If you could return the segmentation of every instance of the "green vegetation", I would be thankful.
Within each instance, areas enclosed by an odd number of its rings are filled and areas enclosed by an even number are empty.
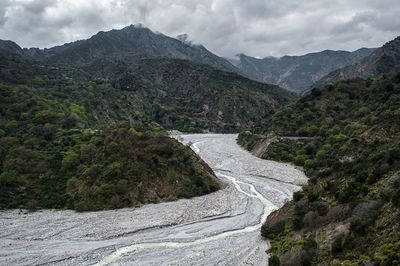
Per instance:
[[[0,122],[0,147],[0,181],[1,187],[0,208],[70,208],[80,210],[95,210],[135,206],[141,204],[163,200],[171,200],[182,197],[191,197],[215,191],[218,187],[213,178],[213,173],[191,150],[172,139],[155,123],[146,124],[122,125],[105,127],[100,130],[93,130],[84,126],[90,124],[87,119],[85,109],[80,105],[75,103],[69,104],[52,97],[50,92],[45,98],[35,89],[31,89],[25,86],[0,85]]]
[[[366,80],[353,80],[341,82],[321,89],[315,88],[308,94],[290,106],[283,108],[264,120],[255,131],[242,133],[239,138],[239,142],[250,150],[267,136],[289,136],[297,138],[277,138],[281,140],[272,142],[261,156],[263,158],[291,162],[303,168],[310,179],[308,185],[300,192],[295,193],[294,199],[268,218],[262,229],[262,235],[272,240],[272,259],[276,265],[278,258],[282,264],[289,264],[299,258],[305,258],[303,265],[313,264],[354,265],[374,264],[379,265],[397,265],[399,261],[400,218],[399,199],[400,169],[400,70],[394,74]],[[302,242],[309,238],[316,243],[313,248],[306,248]]]
[[[253,121],[265,116],[280,106],[289,102],[295,96],[277,87],[254,82],[232,73],[223,72],[210,67],[182,60],[137,58],[133,61],[107,56],[86,61],[80,65],[43,58],[36,62],[14,43],[12,51],[0,49],[0,208],[69,208],[79,210],[95,210],[135,206],[150,202],[196,196],[215,191],[219,187],[212,172],[190,149],[167,137],[165,129],[175,129],[188,132],[214,131],[229,132],[252,126]]]
[[[40,68],[34,63],[25,61],[17,57],[5,57],[1,74],[0,93],[0,209],[11,208],[26,208],[32,210],[39,208],[67,208],[79,210],[96,210],[136,206],[147,203],[201,195],[217,190],[219,186],[212,171],[187,147],[168,137],[163,128],[155,122],[149,122],[149,117],[143,103],[134,93],[114,88],[110,83],[89,81],[76,70],[66,67],[55,68],[50,66]],[[18,76],[17,80],[10,79]]]

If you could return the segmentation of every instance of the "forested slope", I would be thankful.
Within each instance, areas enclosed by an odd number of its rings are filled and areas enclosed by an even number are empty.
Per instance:
[[[284,265],[307,265],[311,264],[326,265],[398,265],[400,258],[400,188],[400,70],[393,74],[364,80],[359,79],[340,82],[321,89],[316,88],[308,95],[300,99],[294,104],[284,108],[262,122],[261,127],[254,132],[245,132],[240,135],[239,142],[250,150],[264,140],[276,136],[309,137],[304,139],[284,138],[269,145],[262,153],[261,158],[291,162],[303,168],[310,179],[302,192],[295,193],[294,199],[268,218],[262,229],[262,235],[271,240],[272,244],[270,264],[276,266],[279,261]]]

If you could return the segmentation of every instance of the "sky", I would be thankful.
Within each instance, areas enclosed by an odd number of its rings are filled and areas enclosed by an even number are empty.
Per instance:
[[[172,37],[185,33],[193,43],[202,44],[217,55],[231,58],[240,53],[261,58],[269,56],[298,55],[327,49],[352,51],[362,47],[378,47],[400,35],[400,0],[224,0],[0,0],[0,39],[12,40],[24,47],[50,47],[81,39],[86,39],[100,31],[123,28],[128,25],[141,23],[153,30]]]

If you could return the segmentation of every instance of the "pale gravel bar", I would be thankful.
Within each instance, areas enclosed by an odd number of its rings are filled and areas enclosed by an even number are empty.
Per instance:
[[[290,165],[256,158],[236,144],[236,134],[193,134],[191,135],[179,135],[179,139],[186,144],[192,144],[192,148],[208,163],[215,172],[227,185],[224,189],[205,196],[157,204],[151,204],[138,208],[79,213],[72,211],[62,211],[46,210],[28,214],[17,210],[4,211],[0,213],[0,265],[89,265],[93,264],[104,265],[110,264],[117,265],[265,265],[267,260],[267,242],[261,239],[259,229],[262,220],[273,210],[283,205],[307,180],[304,174]]]

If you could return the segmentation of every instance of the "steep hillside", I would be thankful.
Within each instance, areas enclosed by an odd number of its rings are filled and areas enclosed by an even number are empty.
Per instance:
[[[294,199],[268,218],[262,229],[262,235],[270,239],[272,244],[270,265],[299,265],[398,265],[400,258],[400,189],[400,70],[392,75],[365,80],[343,81],[322,90],[316,89],[292,105],[282,109],[264,121],[256,134],[245,132],[240,135],[239,142],[250,150],[256,147],[260,147],[259,143],[276,135],[275,140],[261,152],[261,158],[291,162],[303,168],[310,179],[303,192],[295,193]]]
[[[307,89],[325,75],[337,69],[354,63],[369,55],[374,49],[363,48],[353,52],[339,51],[334,51],[328,50],[316,53],[312,53],[300,56],[286,56],[278,58],[270,57],[259,59],[247,56],[243,54],[239,55],[239,62],[234,63],[246,76],[259,81],[278,85],[284,88],[298,93]]]
[[[371,54],[362,60],[351,65],[337,70],[327,75],[321,79],[320,84],[324,84],[333,83],[337,81],[342,80],[357,78],[366,78],[377,75],[390,73],[395,67],[400,65],[400,37],[399,37],[387,43],[381,47],[377,49]]]
[[[146,203],[196,196],[215,191],[219,186],[212,172],[190,149],[167,137],[164,129],[176,129],[195,132],[209,130],[226,132],[251,127],[254,120],[260,119],[294,98],[291,94],[275,86],[258,83],[232,73],[222,71],[186,60],[170,59],[138,59],[133,65],[118,59],[102,58],[82,66],[76,64],[54,63],[50,60],[35,61],[12,42],[6,42],[0,50],[0,208],[70,208],[78,210],[95,210],[135,206]],[[98,79],[96,73],[104,73],[104,78]]]
[[[15,43],[9,40],[0,40],[0,50],[9,53],[22,55],[24,53],[21,47]]]
[[[276,86],[258,83],[233,73],[220,71],[204,65],[198,65],[182,60],[142,60],[136,66],[118,76],[113,86],[122,90],[132,92],[145,103],[151,103],[151,119],[169,128],[180,129],[184,131],[193,131],[204,130],[232,132],[238,129],[252,127],[253,122],[268,115],[277,108],[288,103],[296,97]]]
[[[217,70],[206,65],[198,64],[186,60],[170,59],[141,59],[132,64],[116,59],[98,59],[83,67],[65,64],[53,64],[47,61],[33,61],[26,57],[0,50],[0,56],[2,60],[0,64],[0,77],[3,82],[26,84],[37,84],[47,87],[56,87],[50,93],[58,95],[68,102],[80,102],[86,109],[91,121],[103,124],[108,124],[121,119],[128,121],[155,121],[170,129],[176,129],[192,132],[208,131],[231,132],[251,127],[255,120],[263,118],[277,108],[295,99],[294,95],[276,86],[259,83],[233,73]]]
[[[156,123],[147,122],[139,100],[135,96],[113,88],[106,84],[99,84],[81,79],[73,79],[67,76],[49,75],[43,76],[32,67],[34,75],[30,77],[31,71],[19,73],[19,84],[0,83],[0,208],[69,208],[79,210],[95,210],[136,206],[142,204],[202,195],[216,190],[219,186],[213,173],[205,163],[201,160],[187,147],[168,137],[165,131]]]
[[[149,29],[140,25],[131,25],[119,30],[113,30],[106,32],[101,31],[87,40],[82,40],[43,50],[37,49],[25,49],[24,53],[37,59],[43,59],[58,63],[65,63],[83,66],[96,60],[103,59],[117,59],[132,64],[141,59],[146,58],[158,58],[181,59],[189,60],[201,64],[206,64],[221,70],[239,72],[236,68],[225,59],[217,56],[209,51],[203,45],[194,45],[187,42],[169,37],[160,33],[155,33]]]

